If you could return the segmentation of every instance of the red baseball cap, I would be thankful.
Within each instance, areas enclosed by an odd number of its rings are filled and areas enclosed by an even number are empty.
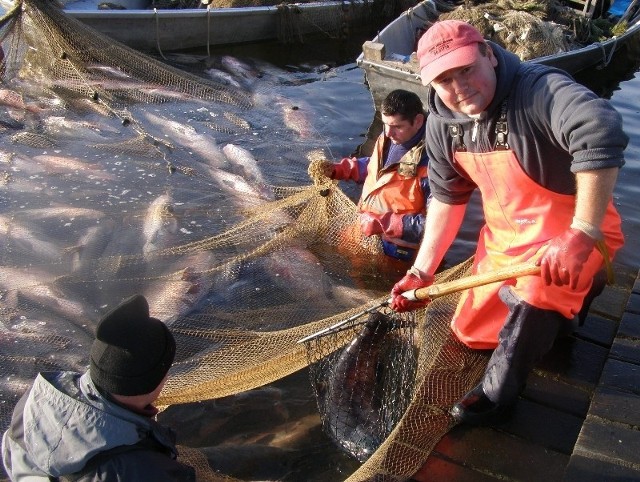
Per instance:
[[[425,32],[418,42],[417,55],[419,61],[421,78],[423,85],[427,85],[442,73],[448,70],[473,63],[477,55],[477,43],[483,43],[485,40],[480,32],[467,22],[456,20],[444,20],[435,23]]]

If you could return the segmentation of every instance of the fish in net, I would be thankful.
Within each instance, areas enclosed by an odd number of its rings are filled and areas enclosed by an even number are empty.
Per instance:
[[[147,296],[153,316],[165,322],[177,340],[177,354],[159,404],[164,407],[243,394],[308,367],[323,426],[330,438],[363,464],[348,480],[405,480],[421,466],[431,449],[451,425],[447,407],[473,386],[483,371],[482,358],[450,337],[448,325],[458,297],[452,294],[434,301],[426,311],[399,315],[379,306],[403,271],[383,254],[379,239],[361,235],[355,203],[333,182],[314,170],[318,160],[331,157],[326,138],[314,125],[311,114],[300,100],[293,102],[277,89],[254,89],[251,74],[236,75],[237,85],[217,76],[200,76],[165,64],[101,35],[64,14],[56,3],[45,0],[22,0],[0,20],[1,72],[0,108],[6,121],[0,130],[0,236],[2,240],[0,271],[1,388],[0,429],[7,429],[13,407],[38,371],[56,369],[84,371],[97,320],[132,292]],[[180,459],[198,469],[198,480],[233,480],[210,464],[212,450],[180,446]],[[472,266],[467,262],[438,274],[438,282],[463,277]],[[292,160],[308,162],[311,183],[292,173]],[[346,320],[350,322],[302,344],[298,341]]]

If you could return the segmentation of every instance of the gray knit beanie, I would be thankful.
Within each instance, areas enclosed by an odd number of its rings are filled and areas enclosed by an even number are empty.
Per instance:
[[[92,345],[90,356],[90,376],[94,383],[104,391],[114,394],[129,396],[151,393],[156,389],[167,373],[174,359],[176,346],[174,338],[164,323],[157,319],[150,317],[148,302],[142,295],[134,295],[123,302],[104,316],[97,325],[96,338]]]

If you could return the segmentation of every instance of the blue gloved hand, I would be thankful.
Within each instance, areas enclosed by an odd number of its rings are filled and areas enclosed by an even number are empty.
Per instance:
[[[427,306],[430,302],[429,298],[422,300],[412,301],[401,295],[405,292],[433,285],[434,277],[430,275],[419,275],[415,274],[416,270],[413,267],[400,281],[395,284],[391,291],[392,299],[390,306],[392,309],[399,313],[416,310]]]
[[[366,236],[370,236],[376,234],[384,234],[393,238],[401,238],[403,233],[403,214],[391,213],[392,212],[379,215],[367,212],[362,212],[360,216],[361,231]]]
[[[574,228],[570,228],[562,234],[553,239],[544,253],[537,263],[541,268],[541,276],[547,285],[555,284],[556,286],[569,285],[571,289],[576,289],[580,274],[584,264],[588,259],[596,244],[596,240],[579,229]]]

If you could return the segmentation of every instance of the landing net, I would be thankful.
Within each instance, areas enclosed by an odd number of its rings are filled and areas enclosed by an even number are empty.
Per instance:
[[[403,480],[416,471],[451,422],[446,408],[477,381],[483,366],[474,354],[449,338],[448,322],[457,296],[443,297],[425,312],[399,315],[378,307],[403,271],[382,255],[379,240],[361,236],[354,203],[331,180],[319,175],[302,186],[291,177],[291,164],[305,158],[312,174],[317,159],[332,158],[304,109],[276,92],[250,88],[251,73],[238,70],[233,78],[212,67],[209,79],[164,64],[100,35],[66,15],[49,0],[23,0],[0,21],[1,70],[0,119],[0,430],[6,430],[13,407],[39,370],[85,370],[96,323],[105,312],[135,292],[147,296],[153,316],[165,322],[177,339],[177,355],[159,405],[167,406],[225,397],[258,388],[309,366],[325,431],[363,464],[348,480]],[[208,462],[207,453],[197,447],[180,447],[181,459],[197,468],[199,480],[230,480]],[[468,262],[439,275],[439,281],[463,276],[469,268]],[[350,322],[302,344],[298,340],[352,318]],[[273,122],[274,111],[280,113],[282,122]]]

